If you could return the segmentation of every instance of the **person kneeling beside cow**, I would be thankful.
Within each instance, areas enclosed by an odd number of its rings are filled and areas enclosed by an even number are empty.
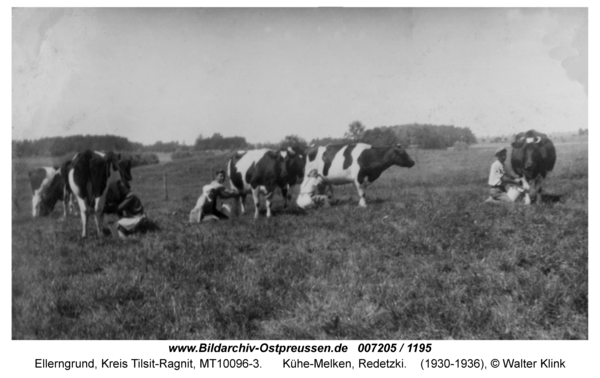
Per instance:
[[[135,194],[120,180],[111,186],[107,195],[107,199],[104,212],[108,214],[112,213],[117,215],[119,219],[116,223],[116,229],[118,236],[122,238],[138,232],[145,233],[158,228],[147,218],[144,212],[144,208],[139,197]]]
[[[240,194],[227,190],[223,184],[225,180],[225,170],[220,170],[215,173],[215,179],[209,184],[203,186],[202,193],[198,199],[196,205],[191,211],[189,217],[189,223],[199,223],[204,221],[217,220],[227,220],[233,215],[231,209],[228,204],[224,204],[219,208],[217,205],[217,199],[239,198]]]
[[[302,210],[314,207],[329,206],[329,197],[324,194],[327,190],[327,184],[322,175],[319,175],[317,169],[312,169],[308,174],[301,186],[300,193],[297,199],[297,206]]]
[[[525,204],[529,204],[530,202],[528,191],[529,190],[529,186],[526,180],[522,178],[515,177],[505,172],[504,163],[507,157],[507,151],[505,147],[500,147],[495,151],[496,160],[491,166],[488,182],[490,189],[490,197],[484,202],[518,202],[523,196]]]

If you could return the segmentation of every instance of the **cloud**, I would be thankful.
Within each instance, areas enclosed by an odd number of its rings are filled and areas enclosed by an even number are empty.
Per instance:
[[[587,10],[583,9],[576,15],[579,17],[574,17],[570,14],[562,13],[558,11],[549,14],[555,22],[555,26],[543,37],[542,41],[549,47],[548,54],[550,58],[561,63],[566,75],[569,79],[580,83],[583,87],[585,93],[588,94],[588,25]]]

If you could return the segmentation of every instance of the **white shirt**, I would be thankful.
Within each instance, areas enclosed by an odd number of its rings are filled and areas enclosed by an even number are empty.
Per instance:
[[[496,160],[491,166],[491,168],[488,183],[491,186],[495,186],[502,185],[502,178],[505,174],[504,167],[503,163],[498,160]]]
[[[307,195],[311,197],[316,194],[318,188],[324,184],[323,179],[319,176],[317,177],[308,177],[302,184],[300,192],[301,195]]]

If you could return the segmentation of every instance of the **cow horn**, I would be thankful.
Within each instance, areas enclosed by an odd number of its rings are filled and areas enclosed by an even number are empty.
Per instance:
[[[536,143],[536,144],[540,142],[542,139],[542,138],[538,136],[537,138],[536,136],[534,143]]]

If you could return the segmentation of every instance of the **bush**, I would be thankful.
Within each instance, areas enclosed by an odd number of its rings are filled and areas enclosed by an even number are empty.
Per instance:
[[[196,156],[197,154],[190,150],[180,150],[173,152],[171,155],[172,160],[177,160],[189,158]]]
[[[456,151],[464,151],[468,149],[469,147],[469,146],[466,142],[462,141],[456,141],[453,146],[453,149]]]
[[[123,159],[130,159],[132,164],[132,168],[140,166],[158,164],[159,160],[157,155],[153,153],[141,152],[133,153],[124,154]]]

